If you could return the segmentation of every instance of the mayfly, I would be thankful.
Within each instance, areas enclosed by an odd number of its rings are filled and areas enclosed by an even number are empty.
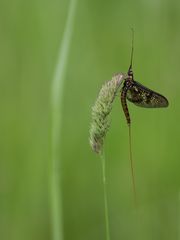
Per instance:
[[[131,130],[130,126],[131,124],[131,120],[127,104],[126,99],[133,103],[137,106],[147,108],[159,108],[168,107],[169,104],[167,99],[165,97],[158,93],[144,86],[138,82],[134,80],[133,72],[132,67],[133,56],[134,46],[134,32],[132,28],[132,43],[131,56],[130,65],[127,73],[127,77],[125,78],[123,86],[121,90],[121,102],[122,106],[126,119],[129,129],[129,140],[130,152],[131,170],[132,176],[135,201],[136,203],[136,196],[135,181],[133,163],[132,159],[131,138]]]
[[[168,107],[168,101],[165,97],[158,93],[146,87],[134,80],[133,72],[132,67],[133,54],[134,48],[133,44],[134,40],[134,33],[132,28],[132,43],[131,56],[131,60],[127,75],[128,75],[124,82],[124,84],[121,91],[121,101],[124,113],[125,114],[128,125],[130,125],[131,121],[126,101],[126,98],[131,102],[140,107],[149,108],[157,108]]]

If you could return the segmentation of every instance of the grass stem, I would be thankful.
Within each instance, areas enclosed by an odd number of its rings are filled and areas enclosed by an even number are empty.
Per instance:
[[[62,175],[61,166],[62,159],[61,154],[62,118],[63,102],[63,98],[65,78],[68,60],[69,53],[73,30],[73,26],[75,14],[76,10],[77,0],[70,0],[66,23],[64,31],[60,45],[57,61],[54,72],[54,76],[52,81],[51,98],[52,123],[51,133],[52,135],[51,143],[52,145],[51,166],[50,180],[51,190],[51,200],[52,222],[52,231],[53,235],[52,240],[63,240],[63,231],[62,208],[62,196],[61,179]]]
[[[109,214],[108,207],[107,192],[106,174],[105,156],[104,152],[99,156],[101,156],[102,168],[102,173],[103,183],[104,199],[104,205],[105,217],[106,233],[106,240],[110,240],[109,222]]]

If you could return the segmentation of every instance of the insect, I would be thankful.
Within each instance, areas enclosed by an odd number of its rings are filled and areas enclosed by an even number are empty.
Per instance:
[[[135,203],[137,205],[136,191],[135,182],[134,170],[132,157],[131,136],[131,121],[129,112],[126,99],[133,103],[137,106],[147,108],[157,108],[168,107],[169,104],[167,99],[165,97],[158,93],[146,87],[134,80],[132,65],[134,46],[134,32],[132,28],[132,43],[131,56],[130,65],[127,73],[127,77],[124,79],[124,83],[122,88],[121,91],[121,102],[123,110],[125,115],[129,130],[129,143],[130,157],[131,171],[133,188]]]
[[[121,102],[122,106],[127,122],[128,125],[130,125],[131,121],[126,99],[133,103],[137,106],[147,108],[157,108],[168,107],[169,104],[167,99],[165,97],[158,93],[146,87],[134,80],[133,72],[132,67],[133,53],[134,49],[133,45],[134,41],[134,32],[132,28],[132,41],[131,58],[130,65],[128,70],[127,77],[124,82],[124,84],[121,91]]]

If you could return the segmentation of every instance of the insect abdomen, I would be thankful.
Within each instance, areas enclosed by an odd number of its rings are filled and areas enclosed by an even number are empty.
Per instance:
[[[127,90],[129,90],[125,87],[123,87],[121,94],[121,102],[123,109],[127,122],[128,125],[130,125],[131,121],[129,112],[126,100]]]

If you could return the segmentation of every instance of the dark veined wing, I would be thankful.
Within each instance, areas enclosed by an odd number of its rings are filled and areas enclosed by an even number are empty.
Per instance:
[[[156,108],[167,107],[168,105],[169,104],[167,99],[163,96],[162,95],[151,90],[146,87],[135,81],[132,82],[134,83],[133,85],[127,92],[127,99],[131,102],[140,107],[149,108]]]

